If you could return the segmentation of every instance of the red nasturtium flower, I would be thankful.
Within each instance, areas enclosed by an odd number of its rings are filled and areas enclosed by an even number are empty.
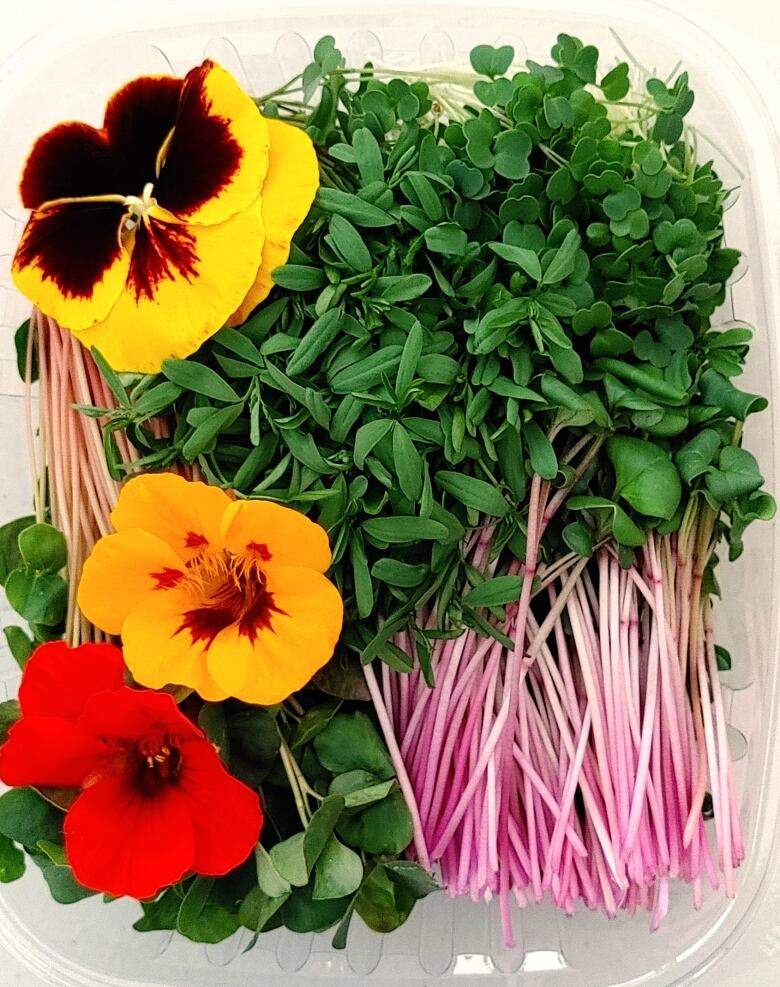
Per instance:
[[[7,741],[0,748],[0,780],[10,786],[36,786],[81,789],[64,819],[65,850],[76,879],[85,887],[115,895],[147,899],[191,872],[211,876],[224,875],[247,859],[258,840],[264,819],[257,794],[226,772],[215,749],[198,728],[181,713],[171,695],[126,687],[122,653],[110,644],[94,644],[71,648],[59,641],[40,646],[28,661],[18,694],[22,717],[10,730]]]
[[[308,212],[320,181],[313,143],[303,131],[282,121],[266,119],[229,73],[209,60],[180,79],[166,76],[142,77],[127,84],[109,99],[101,130],[77,121],[59,124],[37,140],[26,163],[20,187],[23,204],[32,211],[13,262],[13,280],[21,292],[87,346],[96,346],[116,370],[155,373],[166,357],[187,357],[225,323],[241,320],[271,291],[271,271],[287,260],[292,236]]]
[[[324,575],[332,560],[326,530],[295,510],[268,501],[232,499],[224,490],[169,473],[134,476],[123,486],[111,519],[116,532],[100,539],[84,565],[77,598],[82,612],[92,623],[110,634],[121,634],[125,660],[136,681],[155,689],[172,683],[192,687],[206,700],[219,701],[231,696],[258,705],[274,705],[305,685],[332,655],[342,627],[343,605],[338,590]]]

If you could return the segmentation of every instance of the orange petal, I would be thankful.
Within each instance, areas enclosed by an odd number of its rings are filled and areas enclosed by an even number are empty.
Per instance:
[[[161,206],[189,223],[210,225],[222,222],[247,208],[257,200],[269,163],[269,134],[267,124],[254,102],[241,88],[233,77],[219,65],[207,59],[201,66],[190,71],[185,78],[173,133],[164,153],[164,162],[155,186],[155,195]]]
[[[266,562],[310,568],[320,572],[326,571],[330,565],[331,555],[327,533],[323,528],[297,511],[270,501],[251,500],[232,502],[223,514],[221,536],[224,546],[233,553]]]
[[[171,684],[191,687],[206,701],[223,701],[228,695],[218,687],[209,674],[206,661],[207,642],[194,640],[183,627],[185,615],[198,602],[183,588],[175,587],[170,590],[149,595],[130,612],[122,625],[122,638],[125,661],[133,676],[139,684],[155,689]]]
[[[84,565],[77,593],[78,606],[89,621],[109,634],[119,634],[126,617],[139,602],[158,590],[163,595],[182,578],[182,560],[165,541],[155,535],[141,529],[130,529],[100,538]]]
[[[42,311],[69,329],[84,329],[105,318],[123,292],[130,264],[130,256],[120,243],[120,229],[125,213],[124,206],[114,203],[78,203],[50,208],[31,214],[12,264],[12,274],[15,286]]]
[[[223,514],[232,503],[231,499],[222,489],[200,482],[187,480],[173,473],[139,475],[129,480],[120,491],[118,502],[111,515],[111,522],[117,531],[141,528],[163,540],[186,563],[208,546],[220,546],[220,525]]]
[[[228,321],[228,325],[237,325],[244,321],[253,309],[266,298],[273,286],[271,272],[288,260],[293,235],[308,214],[319,186],[319,166],[312,141],[303,130],[280,120],[268,119],[267,124],[271,139],[269,168],[263,184],[262,197],[262,209],[265,237],[261,264],[253,285],[237,310]]]
[[[157,374],[166,357],[184,358],[194,353],[205,340],[224,325],[227,318],[244,296],[255,275],[262,248],[263,236],[260,200],[218,226],[181,225],[158,207],[154,207],[137,229],[126,288],[104,320],[78,334],[79,342],[88,347],[96,346],[115,370]]]
[[[270,705],[281,701],[307,684],[332,655],[342,627],[343,605],[338,591],[324,576],[310,569],[270,565],[267,569],[267,587],[273,598],[274,610],[253,635],[242,633],[234,626],[225,629],[213,641],[207,653],[208,670],[213,679],[224,692],[251,704]]]

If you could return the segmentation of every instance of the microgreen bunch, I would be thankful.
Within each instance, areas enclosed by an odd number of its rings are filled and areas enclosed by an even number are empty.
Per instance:
[[[694,101],[685,72],[673,80],[648,79],[642,93],[630,92],[627,62],[599,74],[596,48],[560,34],[549,66],[531,61],[509,76],[513,50],[479,46],[471,54],[473,72],[399,78],[368,67],[350,71],[330,38],[322,39],[301,78],[261,103],[265,111],[298,120],[317,141],[323,185],[288,263],[275,271],[276,296],[239,329],[222,330],[194,361],[167,361],[164,381],[141,377],[129,391],[117,380],[120,407],[109,428],[124,428],[143,454],[136,467],[162,468],[181,458],[198,464],[209,481],[311,510],[332,534],[336,580],[349,600],[352,622],[344,641],[364,662],[378,656],[401,669],[410,662],[389,640],[427,601],[436,601],[437,629],[416,635],[424,653],[432,636],[448,628],[486,623],[468,589],[479,578],[462,560],[463,535],[487,517],[498,520],[493,550],[524,555],[528,483],[533,473],[569,491],[573,498],[540,547],[543,557],[570,550],[588,554],[604,537],[616,540],[626,563],[651,528],[663,534],[678,529],[690,498],[711,508],[737,556],[746,524],[772,512],[756,462],[740,445],[743,420],[766,403],[735,388],[751,334],[746,327],[714,330],[711,323],[740,254],[723,243],[724,187],[710,162],[698,163],[683,122]],[[153,438],[143,422],[164,412],[177,416],[174,440]],[[603,442],[577,481],[569,453]],[[473,94],[451,114],[452,91],[462,95],[466,76]]]
[[[670,877],[688,879],[700,901],[702,861],[721,860],[728,894],[742,853],[717,671],[731,659],[714,646],[711,613],[717,545],[738,557],[747,524],[775,513],[756,460],[742,445],[744,421],[767,402],[736,387],[752,337],[748,327],[716,325],[740,253],[724,244],[723,215],[728,193],[711,161],[701,161],[687,116],[695,101],[687,74],[636,79],[627,62],[600,70],[597,49],[561,33],[546,66],[530,60],[518,69],[511,47],[473,49],[470,71],[397,72],[373,66],[349,68],[330,37],[316,44],[313,63],[289,84],[258,100],[263,111],[306,128],[316,144],[322,181],[313,209],[297,235],[288,262],[274,271],[275,293],[243,326],[221,330],[191,360],[166,360],[161,377],[121,377],[99,362],[117,406],[81,409],[107,421],[104,448],[112,476],[191,463],[206,480],[244,496],[270,498],[312,514],[331,535],[334,578],[345,600],[348,618],[338,655],[314,684],[352,700],[364,675],[408,806],[418,861],[439,861],[451,893],[500,894],[506,939],[512,941],[508,891],[525,901],[551,891],[560,907],[650,907],[656,926],[666,910]],[[318,878],[307,856],[335,802],[329,765],[315,739],[315,758],[283,763],[303,832],[284,838],[258,859],[258,889],[251,892],[253,925],[299,924],[296,907],[278,901],[289,889],[314,929]],[[702,818],[709,799],[719,845],[712,857]],[[383,861],[376,899],[400,884]],[[122,432],[140,455],[127,464],[113,441]],[[334,849],[348,880],[352,858]],[[381,688],[371,662],[383,661]]]

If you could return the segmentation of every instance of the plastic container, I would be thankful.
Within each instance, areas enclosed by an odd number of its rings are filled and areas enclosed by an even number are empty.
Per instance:
[[[0,944],[46,983],[66,985],[304,985],[367,983],[378,986],[490,983],[578,987],[705,982],[770,984],[780,945],[780,853],[777,840],[780,779],[774,769],[780,758],[780,677],[777,664],[780,543],[777,524],[751,528],[742,560],[719,571],[725,600],[717,609],[719,639],[733,652],[735,668],[725,679],[748,857],[740,872],[736,900],[709,893],[700,912],[694,912],[688,888],[676,887],[669,917],[652,937],[642,917],[611,921],[584,911],[568,920],[546,905],[515,912],[519,947],[505,950],[494,906],[433,896],[421,904],[405,928],[383,938],[354,921],[346,952],[331,951],[329,935],[268,934],[246,954],[247,932],[216,947],[195,946],[168,933],[137,934],[130,929],[139,907],[129,900],[104,905],[98,897],[66,908],[52,903],[34,866],[23,880],[0,890]],[[707,34],[679,16],[651,4],[594,2],[588,8],[521,2],[512,9],[465,3],[450,7],[323,9],[290,10],[259,0],[217,5],[175,1],[164,3],[110,4],[64,23],[31,42],[0,70],[0,128],[4,143],[0,172],[0,254],[12,251],[25,218],[16,191],[19,168],[34,137],[59,120],[75,117],[99,124],[105,98],[128,78],[144,73],[185,71],[207,54],[229,67],[252,92],[267,91],[304,66],[316,38],[332,32],[353,62],[368,57],[389,64],[416,65],[463,59],[470,46],[482,42],[514,44],[518,58],[546,58],[556,34],[563,29],[599,46],[606,65],[624,43],[640,63],[664,76],[681,60],[690,73],[697,100],[690,118],[700,131],[700,154],[713,157],[729,185],[735,186],[726,220],[728,242],[746,252],[722,315],[724,323],[739,318],[757,329],[743,385],[771,397],[771,409],[751,422],[747,441],[762,465],[769,488],[778,491],[780,391],[777,326],[780,315],[780,195],[777,177],[777,150],[766,108],[742,69]],[[0,521],[29,512],[30,490],[24,443],[21,395],[10,330],[0,335],[0,459],[5,467],[0,492]],[[10,288],[7,257],[1,266],[0,322],[11,330],[27,315],[28,305]],[[19,675],[7,653],[0,655],[0,693],[14,694]]]

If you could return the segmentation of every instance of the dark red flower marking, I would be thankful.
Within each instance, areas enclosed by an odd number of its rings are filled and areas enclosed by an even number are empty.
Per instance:
[[[82,789],[66,814],[63,828],[67,856],[76,880],[85,887],[115,895],[148,898],[192,872],[213,876],[225,875],[246,860],[258,838],[264,819],[257,794],[227,773],[216,752],[200,730],[181,713],[171,695],[127,688],[122,684],[124,669],[121,651],[109,645],[88,645],[72,649],[60,642],[39,647],[26,666],[19,696],[22,715],[0,748],[0,780],[11,786],[51,786]]]
[[[186,535],[185,544],[185,548],[199,548],[208,545],[208,539],[203,535],[190,530]]]
[[[157,582],[155,589],[160,590],[170,589],[176,586],[185,575],[182,571],[169,567],[165,567],[161,572],[151,573],[151,577]]]
[[[260,631],[272,628],[272,613],[283,613],[274,603],[273,595],[267,591],[263,584],[241,587],[227,583],[213,598],[214,602],[185,612],[179,632],[188,631],[194,643],[205,641],[208,649],[220,632],[231,626],[236,626],[239,634],[246,637],[254,644]]]
[[[254,542],[253,541],[247,544],[247,551],[257,556],[263,561],[271,561],[272,555],[266,544]]]
[[[183,278],[189,281],[195,278],[197,256],[194,237],[184,226],[147,219],[136,227],[135,240],[127,282],[128,288],[139,300],[143,295],[150,299],[155,298],[155,289],[163,279],[175,280]]]
[[[121,205],[109,203],[82,203],[51,208],[30,222],[17,252],[17,262],[22,266],[37,264],[46,279],[53,281],[65,296],[86,298],[92,296],[95,285],[119,258],[121,251],[119,236],[124,210]]]
[[[218,116],[209,116],[211,104],[204,90],[204,81],[213,65],[209,60],[188,74],[182,89],[175,129],[166,156],[165,167],[155,185],[155,195],[160,205],[183,218],[192,213],[226,187],[238,170],[244,153],[241,147],[231,134],[228,120]]]
[[[166,733],[157,736],[153,735],[133,744],[127,752],[125,764],[127,772],[131,775],[132,783],[137,789],[147,795],[155,795],[163,786],[174,784],[178,781],[182,760],[182,754],[178,739]]]
[[[109,141],[116,152],[118,177],[122,187],[117,190],[122,194],[139,194],[146,183],[155,181],[156,175],[155,167],[158,153],[175,124],[178,104],[182,92],[183,80],[171,77],[140,77],[128,83],[109,100],[104,117],[104,127]]]
[[[97,129],[85,123],[75,122],[58,125],[38,139],[27,160],[20,187],[23,204],[28,208],[37,208],[45,202],[65,197],[90,196],[106,194],[139,195],[145,184],[154,180],[157,153],[174,125],[183,81],[172,77],[143,77],[128,83],[111,98],[106,109],[103,129]]]

